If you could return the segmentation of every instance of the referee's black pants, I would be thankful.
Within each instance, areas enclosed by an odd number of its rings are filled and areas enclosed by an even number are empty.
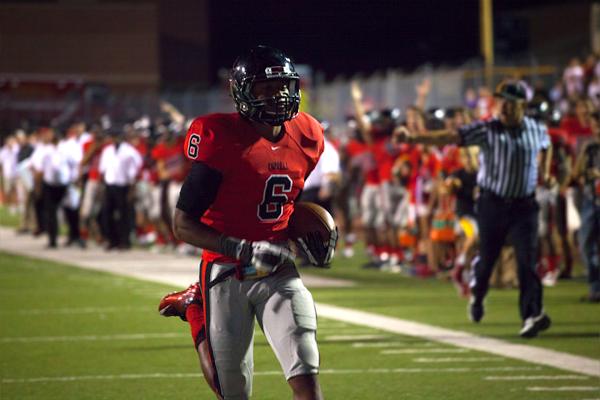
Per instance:
[[[480,234],[480,261],[474,265],[474,279],[471,283],[472,293],[479,302],[485,297],[489,288],[489,281],[494,265],[508,236],[511,240],[515,251],[517,263],[520,294],[519,302],[521,318],[524,320],[529,317],[538,316],[542,311],[542,285],[536,270],[536,265],[538,238],[538,216],[539,206],[533,196],[527,198],[508,200],[484,191],[477,202],[477,215]]]
[[[105,219],[105,226],[107,230],[107,238],[109,242],[108,248],[130,248],[130,242],[129,238],[130,232],[130,207],[128,201],[129,186],[111,185],[106,185],[105,194],[103,215]]]

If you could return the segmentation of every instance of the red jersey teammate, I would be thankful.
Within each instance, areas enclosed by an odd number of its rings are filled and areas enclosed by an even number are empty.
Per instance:
[[[293,263],[293,256],[287,247],[287,224],[305,179],[315,166],[323,150],[323,132],[319,123],[309,115],[297,112],[300,101],[299,78],[290,59],[277,49],[259,46],[237,59],[230,74],[230,88],[238,113],[228,114],[213,114],[197,118],[190,127],[185,141],[185,153],[194,163],[182,187],[174,218],[174,233],[181,240],[204,249],[199,282],[184,291],[165,296],[158,307],[162,315],[177,315],[189,321],[205,378],[220,399],[245,399],[251,396],[253,365],[252,346],[255,317],[263,330],[282,367],[295,399],[318,399],[322,397],[317,378],[319,357],[316,340],[316,314],[312,297],[301,281]]]

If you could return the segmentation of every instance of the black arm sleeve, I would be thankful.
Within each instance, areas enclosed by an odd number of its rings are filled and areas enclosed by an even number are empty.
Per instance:
[[[215,200],[218,190],[222,180],[222,173],[209,167],[205,164],[201,162],[194,162],[182,186],[176,207],[192,217],[199,219],[206,211]]]

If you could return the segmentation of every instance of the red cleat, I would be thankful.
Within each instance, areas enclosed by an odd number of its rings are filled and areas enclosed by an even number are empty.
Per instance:
[[[187,307],[193,302],[197,302],[198,304],[202,304],[202,302],[199,283],[197,282],[188,287],[187,289],[177,292],[173,292],[168,294],[161,299],[158,309],[160,314],[166,317],[175,316],[179,316],[182,320],[187,321],[186,314]]]
[[[464,298],[468,298],[470,294],[470,289],[466,279],[465,278],[465,269],[464,265],[457,264],[454,268],[451,273],[451,279],[458,292],[459,295]]]

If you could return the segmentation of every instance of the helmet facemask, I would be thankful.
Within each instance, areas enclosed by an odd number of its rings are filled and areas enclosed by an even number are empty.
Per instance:
[[[253,121],[272,126],[279,126],[295,117],[299,111],[300,97],[299,76],[289,57],[279,50],[268,46],[259,45],[251,49],[246,53],[237,58],[230,72],[230,89],[237,111],[245,117]],[[285,82],[287,90],[275,91],[276,87],[264,87],[257,91],[255,87],[258,83],[274,82],[281,83]]]
[[[270,78],[258,76],[250,76],[246,78],[239,84],[234,80],[231,81],[231,92],[238,111],[250,120],[273,126],[277,126],[282,125],[285,121],[290,120],[296,116],[298,112],[301,97],[299,85],[299,76],[290,74],[279,74],[282,75]],[[257,97],[253,92],[255,84],[260,82],[268,81],[272,79],[286,81],[287,90],[275,94],[269,97]]]

